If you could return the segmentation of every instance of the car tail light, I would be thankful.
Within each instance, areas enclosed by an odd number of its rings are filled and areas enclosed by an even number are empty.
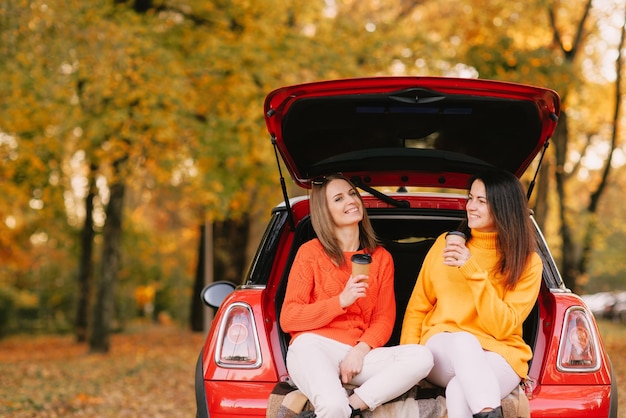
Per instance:
[[[222,367],[231,368],[258,368],[261,364],[261,357],[259,341],[252,310],[249,305],[242,303],[234,303],[228,307],[223,317],[218,336],[217,347],[215,357],[216,363]]]
[[[563,330],[559,346],[559,352],[557,360],[557,367],[559,371],[566,372],[588,372],[597,371],[600,367],[600,355],[598,339],[592,322],[587,311],[582,307],[570,307],[565,313]]]

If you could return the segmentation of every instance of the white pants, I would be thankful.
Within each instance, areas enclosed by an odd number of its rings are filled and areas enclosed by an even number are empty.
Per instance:
[[[315,407],[315,413],[318,418],[348,418],[351,412],[346,391],[342,386],[339,369],[340,363],[353,347],[312,333],[299,335],[290,345],[287,355],[287,366],[292,381],[307,397]],[[397,346],[374,348],[365,357],[361,373],[355,376],[349,383],[356,386],[355,393],[372,409],[402,394],[426,377],[433,365],[432,355],[425,346],[413,344]]]
[[[521,379],[503,357],[496,353],[483,350],[478,341],[472,334],[465,332],[445,332],[433,336],[427,341],[426,346],[432,353],[434,358],[434,366],[427,379],[435,384],[446,388],[446,402],[448,413],[448,418],[468,418],[486,408],[495,408],[500,406],[502,399],[520,384]]]

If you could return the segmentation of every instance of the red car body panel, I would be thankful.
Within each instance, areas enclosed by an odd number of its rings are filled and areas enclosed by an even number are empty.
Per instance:
[[[602,417],[610,417],[611,399],[611,383],[610,362],[600,339],[602,357],[601,368],[597,372],[577,373],[562,373],[557,368],[557,355],[559,344],[559,336],[562,330],[565,311],[572,306],[585,306],[583,301],[576,295],[569,293],[553,293],[543,287],[539,296],[541,307],[540,331],[533,352],[534,356],[529,372],[529,387],[527,394],[530,400],[531,414],[532,418],[547,417],[577,418]],[[596,334],[600,334],[596,327]]]
[[[267,313],[263,312],[261,300],[263,289],[245,289],[232,294],[224,302],[224,306],[228,306],[230,299],[235,299],[250,306],[253,310],[261,349],[261,354],[262,362],[259,368],[248,368],[244,369],[220,367],[215,360],[209,353],[215,353],[218,333],[214,327],[218,326],[221,322],[221,316],[225,311],[219,311],[213,321],[211,329],[208,335],[212,336],[207,342],[203,355],[203,368],[205,371],[205,378],[218,381],[239,381],[278,382],[278,377],[275,365],[273,359],[274,357],[272,347],[270,347],[270,339],[264,323],[270,322],[262,320],[267,317]]]
[[[601,370],[597,372],[576,374],[559,372],[556,368],[556,354],[559,340],[551,336],[559,335],[564,312],[571,306],[585,306],[580,298],[571,294],[554,294],[543,287],[540,298],[542,317],[540,321],[540,332],[529,374],[531,380],[532,390],[528,392],[532,418],[548,417],[575,418],[609,417],[611,394],[611,383],[608,359],[605,354]],[[278,357],[271,355],[267,341],[274,340],[274,344],[278,344],[278,336],[267,338],[277,331],[271,326],[270,331],[265,333],[266,339],[261,338],[264,358],[264,367],[256,370],[237,371],[220,369],[211,358],[205,358],[205,379],[206,391],[211,394],[209,405],[211,418],[242,417],[257,417],[266,415],[267,401],[272,390],[279,381],[278,376],[286,376],[286,369],[279,349],[274,350]],[[237,301],[244,301],[252,306],[261,306],[261,299],[272,299],[270,289],[237,291]],[[267,304],[268,308],[264,315],[254,315],[267,320],[257,322],[257,326],[275,323],[274,309]],[[209,342],[203,353],[214,352]],[[561,317],[561,322],[551,319]],[[214,324],[219,321],[219,317],[215,317]],[[228,305],[228,299],[223,302]]]
[[[219,367],[209,353],[214,353],[217,336],[215,328],[220,322],[224,310],[220,309],[214,319],[203,353],[204,382],[206,393],[210,394],[209,407],[211,418],[240,417],[265,417],[269,395],[277,382],[285,380],[288,375],[281,353],[274,304],[278,279],[287,262],[287,249],[292,245],[293,233],[282,235],[277,253],[281,256],[276,259],[268,286],[264,288],[241,288],[227,297],[223,303],[224,307],[236,301],[245,303],[252,307],[259,332],[263,365],[257,369],[238,370]],[[556,367],[559,342],[566,310],[573,306],[586,306],[581,298],[573,294],[562,291],[552,292],[543,285],[539,297],[540,312],[539,331],[534,350],[534,357],[529,372],[529,388],[527,392],[530,402],[532,418],[547,417],[577,418],[608,417],[611,399],[611,383],[609,361],[602,345],[603,360],[599,371],[586,373],[562,373]],[[457,210],[464,208],[464,198],[460,196],[455,199],[430,197],[426,199],[409,198],[412,207],[435,208]],[[296,224],[308,213],[308,199],[294,204],[293,208]],[[379,206],[376,199],[364,196],[366,207]]]
[[[533,360],[529,373],[530,378],[547,385],[583,385],[587,384],[606,385],[610,383],[610,363],[601,339],[597,340],[603,357],[600,368],[597,372],[563,373],[557,369],[557,356],[561,333],[564,323],[565,311],[572,306],[580,306],[586,309],[586,305],[579,296],[571,293],[563,293],[541,292],[540,299],[553,299],[543,304],[546,308],[551,307],[551,311],[547,309],[542,310],[541,324],[543,325],[541,335],[543,340],[542,344],[535,346],[534,357],[542,356],[543,360],[536,365]],[[599,332],[596,326],[595,333],[599,336]],[[537,367],[541,364],[542,368]]]
[[[212,394],[209,403],[210,418],[255,417],[265,417],[268,398],[275,384],[275,383],[260,382],[218,381],[205,381],[205,391]]]
[[[537,124],[523,136],[515,139],[525,143],[519,150],[528,153],[514,156],[510,170],[520,176],[548,142],[556,126],[560,109],[559,96],[551,90],[517,84],[480,80],[427,77],[381,77],[375,78],[330,81],[280,88],[267,95],[264,108],[267,128],[295,182],[305,188],[310,187],[310,180],[321,170],[346,164],[346,170],[337,170],[351,178],[360,178],[370,186],[418,186],[452,189],[465,189],[473,167],[500,166],[499,153],[507,154],[507,132],[512,134],[527,121]],[[219,306],[201,353],[196,371],[196,395],[199,417],[221,418],[232,417],[265,417],[268,399],[276,383],[289,380],[284,357],[285,343],[277,316],[277,299],[298,238],[292,227],[306,221],[309,214],[308,198],[300,196],[274,210],[281,217],[280,231],[274,231],[271,263],[261,277],[251,278],[215,306]],[[615,417],[617,401],[610,362],[592,315],[582,299],[566,289],[546,246],[540,251],[544,261],[544,281],[538,298],[533,353],[526,386],[532,417],[593,418]],[[461,148],[450,150],[424,140],[419,146],[394,145],[392,136],[381,137],[383,145],[373,147],[368,158],[360,137],[338,118],[330,114],[331,124],[322,128],[345,128],[350,138],[357,141],[358,152],[351,152],[349,144],[338,144],[339,164],[327,150],[310,160],[307,151],[316,151],[314,143],[302,152],[297,134],[319,127],[306,125],[303,132],[293,128],[301,121],[315,125],[327,102],[316,99],[338,97],[348,110],[361,95],[369,96],[382,109],[389,109],[390,103],[416,100],[410,104],[423,110],[418,100],[423,93],[426,97],[425,106],[429,107],[429,99],[440,100],[441,109],[458,109],[457,104],[477,102],[476,113],[480,123],[489,125],[493,117],[486,110],[494,109],[488,98],[495,98],[496,105],[512,103],[511,112],[503,114],[518,125],[511,128],[507,124],[485,129],[499,140],[500,130],[504,130],[503,139],[494,143],[497,150],[481,150],[464,161]],[[253,319],[261,362],[244,367],[225,367],[216,360],[219,331],[229,308],[235,305],[248,307]],[[597,341],[598,367],[579,367],[570,361],[571,367],[558,367],[565,323],[571,310],[584,312],[590,319],[592,337]],[[364,204],[370,210],[424,211],[429,223],[441,213],[463,213],[467,196],[460,194],[387,193],[396,199],[409,202],[409,208],[399,210],[394,204],[364,193]],[[393,150],[386,162],[372,168],[368,165],[380,150]],[[411,134],[411,122],[429,121],[421,112],[415,119],[403,119],[405,130],[392,133]],[[439,120],[427,137],[445,136],[447,128]],[[513,117],[518,109],[528,112],[521,126]],[[313,117],[308,116],[301,103],[317,105]],[[404,158],[401,170],[396,170],[392,159],[395,155]],[[438,162],[427,169],[411,162],[428,163],[431,155]],[[484,145],[480,135],[468,135],[468,146],[472,140]],[[295,107],[298,118],[289,122],[287,112]],[[465,132],[457,133],[455,139],[465,139]],[[483,155],[489,158],[484,166],[479,163]],[[388,122],[385,111],[376,115]],[[402,217],[414,212],[401,212]],[[333,146],[337,136],[327,145]],[[289,151],[300,152],[294,157]],[[448,99],[452,107],[445,108]],[[445,122],[455,121],[454,116]]]

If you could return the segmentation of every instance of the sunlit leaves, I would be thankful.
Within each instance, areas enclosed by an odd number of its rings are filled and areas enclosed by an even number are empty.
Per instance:
[[[167,274],[195,257],[194,235],[198,221],[240,217],[258,209],[264,213],[281,199],[272,145],[264,126],[262,107],[266,93],[283,85],[334,78],[382,75],[455,75],[498,79],[547,86],[567,96],[571,138],[567,169],[574,173],[565,205],[575,220],[599,172],[577,163],[593,156],[584,146],[606,142],[611,86],[607,84],[606,58],[614,47],[606,36],[621,6],[618,1],[594,2],[593,19],[584,27],[588,38],[581,59],[570,63],[553,39],[548,8],[552,6],[565,50],[569,50],[585,1],[566,2],[485,0],[358,1],[236,0],[158,0],[144,3],[148,9],[136,10],[134,1],[5,0],[0,12],[0,134],[12,140],[0,140],[0,256],[4,267],[16,262],[26,272],[30,254],[43,258],[54,244],[33,246],[29,235],[53,237],[57,242],[72,243],[83,216],[80,204],[85,195],[85,177],[92,165],[96,168],[99,190],[96,202],[97,228],[102,227],[108,184],[117,179],[110,165],[124,160],[123,175],[129,186],[127,216],[129,265],[123,265],[122,277],[129,279],[152,273],[156,263],[167,264]],[[176,256],[172,247],[178,236],[187,237]],[[75,264],[70,250],[64,258],[66,267]],[[549,228],[551,239],[558,239],[558,229]]]

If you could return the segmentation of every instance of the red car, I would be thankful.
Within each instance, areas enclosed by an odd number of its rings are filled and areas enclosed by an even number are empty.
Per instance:
[[[419,77],[380,77],[319,82],[276,89],[266,97],[264,112],[270,138],[295,183],[306,191],[317,176],[339,171],[352,180],[361,191],[375,232],[394,258],[397,307],[396,325],[388,345],[397,344],[404,312],[423,258],[437,235],[457,227],[464,217],[468,179],[474,172],[487,167],[499,167],[520,176],[528,169],[534,179],[559,117],[561,99],[550,89],[487,80]],[[280,180],[286,200],[275,208],[247,275],[238,287],[226,282],[213,282],[201,294],[206,304],[218,309],[196,365],[197,416],[214,418],[265,417],[269,396],[277,383],[290,381],[285,361],[289,338],[281,329],[278,321],[291,264],[299,246],[313,237],[307,196],[289,198],[279,165]],[[581,298],[566,288],[540,231],[537,250],[544,263],[543,284],[534,309],[524,325],[524,338],[534,351],[525,388],[532,417],[617,417],[617,386],[592,313]]]

